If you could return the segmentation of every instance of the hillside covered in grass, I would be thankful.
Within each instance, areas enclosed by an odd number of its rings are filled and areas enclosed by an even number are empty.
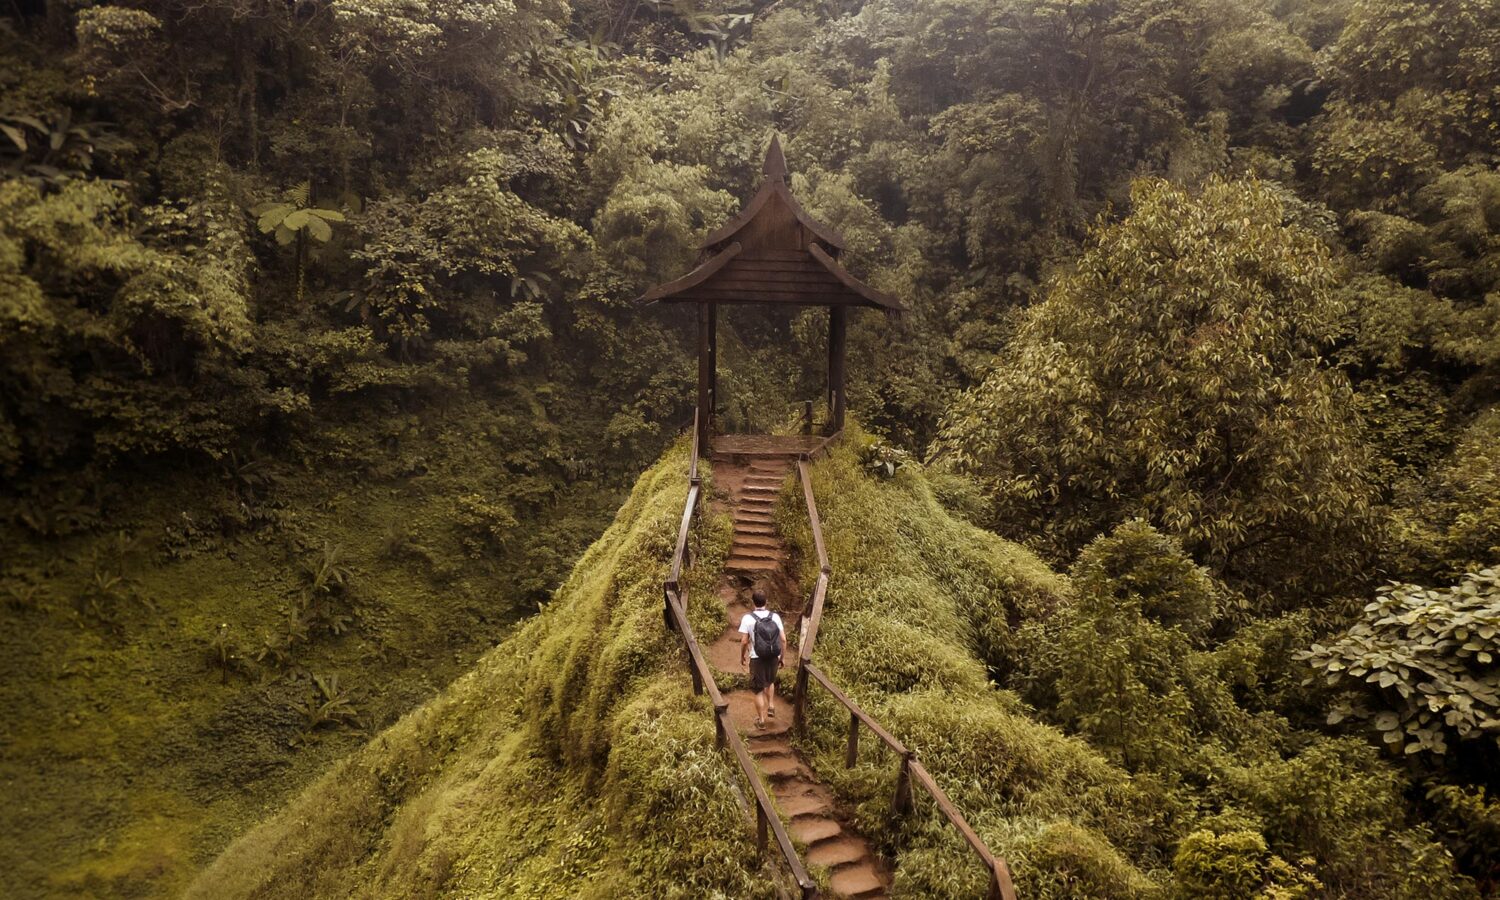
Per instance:
[[[686,488],[686,457],[681,445],[645,474],[603,537],[590,548],[549,604],[445,691],[340,762],[287,806],[231,845],[193,884],[191,897],[424,896],[483,893],[515,897],[759,896],[769,890],[737,801],[732,763],[714,750],[707,700],[692,696],[679,641],[662,626],[660,592]],[[1072,585],[1028,551],[975,527],[950,509],[972,505],[971,488],[950,476],[903,469],[886,481],[861,464],[862,435],[813,468],[835,573],[818,656],[828,673],[914,749],[995,851],[1009,858],[1025,896],[1156,896],[1196,870],[1172,863],[1179,839],[1202,819],[1160,778],[1137,774],[994,682],[1027,665],[1026,635],[1074,603]],[[895,891],[905,897],[970,897],[983,890],[983,871],[926,804],[904,823],[888,816],[896,766],[867,743],[857,767],[843,770],[843,718],[827,696],[814,691],[806,746],[818,770],[897,864]],[[686,579],[696,631],[715,634],[724,613],[712,593],[727,546],[726,520],[708,515],[694,537],[697,558]],[[1236,860],[1269,886],[1311,884],[1306,872],[1271,865],[1277,857],[1263,847]],[[801,504],[789,493],[779,511],[785,532],[801,545],[809,539]]]
[[[1178,544],[1137,519],[1089,545],[1065,579],[1024,549],[966,522],[985,510],[973,484],[906,461],[866,434],[853,434],[811,470],[834,576],[816,651],[821,668],[920,757],[995,853],[1009,859],[1023,897],[1278,896],[1476,896],[1430,828],[1402,813],[1406,776],[1359,737],[1331,735],[1309,723],[1307,711],[1326,701],[1293,658],[1307,635],[1306,617],[1296,614],[1231,630],[1232,594],[1186,556]],[[859,814],[860,826],[897,859],[896,892],[907,897],[975,897],[984,891],[984,869],[928,803],[909,822],[893,822],[888,812],[897,766],[867,735],[857,767],[844,769],[847,712],[815,687],[811,712],[814,767]],[[797,491],[782,506],[783,527],[802,551],[804,581],[816,576],[811,536]]]
[[[645,473],[605,534],[587,551],[552,600],[452,686],[343,760],[275,815],[231,845],[193,884],[188,895],[201,898],[488,895],[524,898],[757,896],[753,845],[736,802],[729,768],[713,748],[712,720],[705,700],[693,696],[677,639],[662,626],[661,591],[686,490],[687,451],[681,445]],[[728,546],[723,522],[703,526],[697,539],[698,564],[686,581],[703,629],[718,619],[707,589]]]
[[[24,521],[0,526],[0,699],[9,711],[0,732],[0,775],[11,801],[0,820],[0,892],[8,896],[134,896],[174,894],[233,838],[293,795],[340,757],[447,685],[532,611],[606,522],[623,493],[596,479],[558,486],[538,463],[557,452],[557,436],[529,421],[518,389],[369,421],[331,422],[286,458],[268,455],[178,466],[169,476],[135,472],[132,481],[75,493],[63,506],[23,508]]]

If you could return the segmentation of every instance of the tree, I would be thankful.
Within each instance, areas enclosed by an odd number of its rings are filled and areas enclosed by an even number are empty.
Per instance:
[[[1326,365],[1321,354],[1338,330],[1337,268],[1327,247],[1305,229],[1284,224],[1285,207],[1278,191],[1266,183],[1212,180],[1196,195],[1156,179],[1136,184],[1131,215],[1117,225],[1103,225],[1075,267],[1055,280],[1046,301],[1033,310],[992,373],[954,405],[938,448],[984,481],[993,500],[993,522],[1003,533],[1036,537],[1054,557],[1067,557],[1093,535],[1138,515],[1180,540],[1193,556],[1233,581],[1257,590],[1319,583],[1363,557],[1371,536],[1371,492],[1345,379]]]

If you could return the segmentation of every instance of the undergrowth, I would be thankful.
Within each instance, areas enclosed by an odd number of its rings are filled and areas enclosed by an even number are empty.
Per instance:
[[[681,444],[642,477],[607,532],[591,546],[547,605],[452,686],[341,762],[284,809],[230,846],[193,884],[190,898],[485,895],[518,898],[691,897],[755,897],[769,894],[770,882],[758,871],[752,837],[731,787],[732,770],[713,746],[712,716],[705,700],[692,694],[679,641],[662,627],[662,591],[686,488],[687,451]],[[693,535],[696,563],[684,578],[695,620],[705,628],[720,616],[710,592],[730,543],[727,522],[709,518]]]
[[[852,428],[843,443],[811,470],[833,574],[816,650],[817,661],[835,682],[915,752],[989,846],[1012,866],[1019,895],[1027,898],[1258,896],[1471,897],[1473,889],[1429,830],[1402,817],[1402,776],[1362,742],[1296,727],[1275,709],[1295,704],[1277,673],[1301,626],[1296,618],[1259,623],[1212,650],[1199,648],[1217,603],[1217,588],[1171,543],[1141,523],[1129,523],[1091,546],[1064,579],[1027,551],[950,514],[924,472],[914,466],[893,466],[873,475],[861,451],[870,439]],[[890,811],[899,762],[865,731],[856,767],[844,768],[847,713],[816,685],[810,690],[808,748],[816,771],[854,811],[859,825],[896,863],[893,896],[931,898],[982,897],[987,873],[919,789],[915,816],[895,820]],[[813,583],[815,558],[800,491],[788,490],[778,510],[781,526],[800,552],[803,584]]]

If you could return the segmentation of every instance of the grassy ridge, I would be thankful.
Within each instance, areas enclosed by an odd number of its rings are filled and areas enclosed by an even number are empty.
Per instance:
[[[882,481],[859,463],[860,434],[853,434],[811,471],[834,573],[816,655],[832,679],[914,750],[994,851],[1010,860],[1021,896],[1141,897],[1159,890],[1148,872],[1156,866],[1150,836],[1154,821],[1166,814],[1150,790],[1079,741],[1031,719],[1015,695],[993,688],[986,669],[1004,670],[1017,624],[1064,601],[1069,585],[1031,553],[965,522],[944,508],[927,477],[907,468]],[[824,692],[814,687],[810,709],[815,769],[857,810],[860,827],[899,857],[895,890],[900,897],[982,897],[985,871],[918,792],[919,814],[904,824],[893,823],[888,812],[897,766],[892,754],[876,752],[877,740],[864,733],[857,767],[843,768],[847,714]],[[804,584],[815,578],[811,538],[798,491],[778,511],[784,531],[801,552]]]
[[[481,893],[509,897],[751,897],[766,889],[751,867],[756,855],[733,793],[730,770],[715,748],[707,703],[692,695],[675,638],[662,629],[660,593],[685,492],[686,448],[680,445],[644,475],[606,533],[588,550],[550,604],[445,691],[335,766],[287,807],[233,844],[194,882],[190,897],[426,896]],[[711,519],[696,535],[698,561],[687,581],[695,618],[705,630],[722,615],[710,590],[728,546],[727,522]]]

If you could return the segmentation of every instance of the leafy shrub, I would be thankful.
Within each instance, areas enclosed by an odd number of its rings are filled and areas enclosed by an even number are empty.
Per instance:
[[[1033,627],[1028,672],[1022,679],[1032,700],[1054,709],[1061,721],[1089,736],[1090,740],[1129,769],[1174,770],[1182,768],[1195,731],[1203,726],[1200,698],[1214,691],[1214,681],[1196,650],[1217,608],[1218,589],[1206,572],[1186,557],[1178,544],[1136,519],[1093,541],[1080,555],[1071,572],[1076,598],[1044,627]]]
[[[352,703],[349,692],[340,684],[337,675],[314,674],[309,677],[303,697],[292,704],[292,710],[298,714],[302,721],[302,730],[295,743],[307,743],[318,729],[347,725],[360,728],[361,722],[357,708]]]
[[[1314,859],[1318,878],[1333,896],[1470,897],[1473,885],[1454,871],[1454,860],[1425,827],[1409,827],[1402,802],[1403,780],[1394,768],[1381,762],[1374,748],[1357,738],[1316,738],[1286,758],[1271,757],[1241,765],[1221,758],[1215,765],[1212,777],[1219,782],[1226,805],[1249,814],[1273,852],[1288,860]]]
[[[1118,897],[1125,898],[1153,898],[1161,895],[1158,886],[1145,876],[1098,834],[1068,822],[1049,824],[1015,851],[1018,859],[1026,862],[1016,886],[1019,895],[1031,898]]]
[[[1428,787],[1424,796],[1432,812],[1431,821],[1441,838],[1459,860],[1464,871],[1476,874],[1482,896],[1492,896],[1500,886],[1500,801],[1483,786],[1472,787],[1450,784],[1435,784]]]
[[[457,507],[454,518],[462,529],[461,540],[472,558],[476,559],[497,553],[504,549],[511,531],[518,523],[513,507],[505,501],[477,493],[467,493],[457,498]]]
[[[1465,575],[1458,584],[1441,590],[1401,583],[1381,589],[1375,600],[1364,607],[1363,618],[1331,645],[1315,644],[1301,655],[1333,685],[1349,691],[1348,698],[1329,714],[1330,725],[1347,718],[1368,722],[1386,744],[1410,754],[1421,752],[1447,753],[1447,737],[1492,741],[1500,747],[1500,671],[1495,664],[1500,655],[1500,569],[1485,569]]]
[[[899,468],[912,465],[913,461],[910,453],[902,448],[877,440],[866,445],[861,452],[861,464],[875,476],[885,478],[893,477]]]
[[[1179,844],[1173,859],[1174,895],[1185,900],[1241,900],[1302,900],[1316,895],[1322,886],[1312,875],[1269,852],[1264,836],[1254,831],[1236,831],[1223,834],[1200,830],[1186,836]],[[1310,866],[1313,861],[1308,858],[1301,865]]]

